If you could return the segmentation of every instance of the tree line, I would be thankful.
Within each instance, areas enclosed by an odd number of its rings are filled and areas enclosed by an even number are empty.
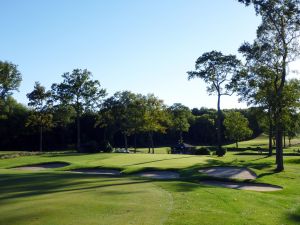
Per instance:
[[[7,62],[1,62],[0,70],[2,78],[6,77],[10,79],[0,83],[1,99],[0,121],[1,125],[0,131],[1,137],[0,148],[4,150],[31,149],[43,150],[76,148],[80,151],[96,148],[103,151],[108,150],[109,146],[126,148],[149,147],[149,152],[154,153],[154,146],[171,145],[186,142],[194,144],[214,145],[216,141],[216,126],[217,110],[204,108],[198,109],[191,109],[179,103],[168,106],[160,99],[152,94],[145,95],[133,93],[129,91],[116,92],[113,96],[108,97],[106,92],[97,80],[92,80],[92,74],[87,70],[74,69],[71,73],[62,74],[62,82],[53,84],[49,91],[37,81],[31,92],[27,94],[29,102],[27,107],[19,103],[12,97],[13,91],[17,90],[21,80],[21,75],[14,64]],[[222,142],[238,141],[251,136],[256,136],[261,133],[254,110],[250,109],[243,110],[229,110],[227,120],[231,119],[230,113],[234,113],[246,121],[245,127],[247,131],[249,119],[251,131],[246,135],[238,136],[227,131],[235,130],[229,127],[237,123],[223,121],[227,128],[222,125]],[[18,85],[4,85],[10,82]],[[4,67],[11,68],[5,72]]]
[[[28,94],[30,110],[21,107],[10,97],[13,90],[17,89],[21,81],[21,75],[13,63],[1,62],[0,66],[1,78],[0,83],[1,110],[11,115],[15,113],[8,103],[18,105],[16,111],[26,119],[26,126],[39,128],[40,150],[43,145],[43,132],[49,129],[76,129],[76,141],[77,149],[81,149],[81,128],[83,117],[89,116],[89,123],[93,124],[93,129],[100,129],[106,146],[114,142],[116,135],[123,139],[125,148],[128,148],[128,138],[133,137],[135,148],[137,144],[137,137],[143,135],[144,143],[148,142],[149,152],[154,151],[154,136],[160,144],[167,140],[171,140],[172,133],[178,135],[179,142],[183,142],[184,138],[194,143],[210,142],[217,145],[217,155],[222,156],[226,153],[221,144],[229,140],[239,141],[252,135],[257,135],[256,130],[249,130],[248,125],[261,123],[261,128],[267,130],[269,137],[269,157],[273,152],[273,145],[276,149],[276,162],[278,171],[284,170],[283,159],[283,150],[287,136],[290,141],[296,134],[299,128],[299,113],[300,83],[298,79],[286,79],[290,73],[289,64],[297,59],[300,54],[299,40],[300,36],[300,0],[237,0],[246,6],[254,6],[255,13],[262,19],[257,31],[256,39],[252,43],[246,42],[241,44],[238,50],[243,56],[243,60],[238,59],[235,55],[226,55],[221,52],[213,50],[202,54],[196,61],[194,70],[188,72],[188,79],[201,78],[208,84],[207,89],[208,93],[217,95],[217,111],[213,113],[206,109],[206,114],[198,115],[199,110],[195,109],[191,110],[181,104],[175,104],[170,107],[165,106],[162,100],[150,94],[145,96],[127,91],[115,93],[111,98],[105,98],[106,92],[100,85],[99,81],[91,79],[91,73],[87,70],[76,69],[69,73],[64,73],[62,82],[58,84],[53,84],[50,91],[46,91],[42,84],[36,83],[32,92]],[[248,122],[240,112],[224,113],[221,109],[221,96],[230,95],[234,93],[240,96],[240,100],[248,103],[252,108],[248,110],[246,114],[255,112],[257,120]],[[198,132],[195,136],[192,132],[196,130]],[[1,116],[9,118],[6,113]],[[205,134],[201,135],[206,128]],[[11,122],[9,126],[15,123]]]

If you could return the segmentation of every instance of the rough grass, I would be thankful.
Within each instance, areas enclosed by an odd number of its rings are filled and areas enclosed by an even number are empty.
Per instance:
[[[93,154],[89,155],[72,153],[29,156],[0,160],[0,225],[15,224],[76,224],[179,224],[223,224],[227,225],[242,224],[300,224],[300,197],[298,193],[300,189],[300,156],[285,156],[286,171],[279,173],[274,172],[274,157],[268,158],[263,155],[256,154],[250,155],[239,155],[239,152],[230,152],[224,157],[157,154]],[[229,189],[200,185],[199,181],[205,178],[197,172],[199,168],[218,165],[227,166],[245,166],[255,171],[258,176],[257,182],[263,182],[283,186],[284,190],[276,192],[264,193]],[[178,170],[183,178],[173,181],[161,181],[149,180],[135,177],[132,173],[146,169],[171,170]],[[115,178],[96,175],[74,174],[62,171],[77,168],[91,168],[93,167],[116,168],[121,170],[125,175]],[[37,172],[19,171],[8,168],[16,166],[34,164],[44,162],[69,162],[70,166],[63,168]]]

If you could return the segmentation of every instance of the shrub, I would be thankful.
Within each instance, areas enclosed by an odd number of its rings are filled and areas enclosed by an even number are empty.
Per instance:
[[[166,150],[167,155],[168,154],[171,154],[173,149],[173,148],[168,147]]]
[[[226,148],[221,148],[223,147],[219,148],[216,150],[216,155],[220,157],[224,156],[226,154],[227,150]]]
[[[100,152],[98,144],[96,141],[90,141],[88,142],[87,142],[81,145],[80,150],[81,153],[96,153]]]
[[[194,149],[193,154],[198,155],[211,155],[211,152],[209,148],[201,147],[202,148],[198,148]]]

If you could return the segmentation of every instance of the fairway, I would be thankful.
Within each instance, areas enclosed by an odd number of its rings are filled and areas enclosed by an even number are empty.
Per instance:
[[[185,224],[250,224],[298,224],[300,220],[300,199],[298,192],[300,185],[300,156],[286,157],[286,171],[281,173],[273,173],[274,158],[267,158],[262,155],[240,155],[236,152],[230,152],[225,157],[157,154],[79,154],[75,153],[45,154],[34,156],[24,156],[16,158],[0,160],[0,224],[24,225],[31,224],[59,224],[66,225],[73,224],[176,224],[180,225]],[[254,182],[265,183],[282,186],[284,190],[273,192],[258,192],[210,186],[199,183],[208,178],[197,171],[200,169],[212,166],[242,166],[247,167],[256,173],[258,177]],[[147,170],[179,171],[180,178],[169,180],[158,180],[136,176],[139,172]],[[51,168],[40,171],[25,171],[12,169],[12,167],[44,163],[46,162],[66,162],[70,164],[60,168]],[[69,173],[69,169],[96,168],[121,170],[121,175],[116,177],[93,174]]]

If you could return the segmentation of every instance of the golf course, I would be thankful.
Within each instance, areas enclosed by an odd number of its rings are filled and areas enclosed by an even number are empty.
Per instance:
[[[300,225],[300,0],[152,0],[76,1],[72,0],[20,1],[2,1],[0,15],[2,35],[0,35],[1,50],[0,63],[0,225]]]
[[[0,224],[6,225],[39,224],[147,224],[231,224],[297,224],[300,220],[300,197],[298,193],[300,188],[300,156],[285,156],[286,167],[284,172],[275,173],[274,157],[267,157],[254,151],[250,152],[236,152],[227,152],[226,157],[159,154],[118,154],[114,153],[82,154],[70,152],[45,153],[36,155],[13,157],[0,160]],[[199,172],[200,169],[211,167],[229,167],[247,168],[258,176],[255,180],[216,178]],[[202,181],[233,181],[241,184],[256,183],[270,184],[282,187],[282,190],[267,192],[233,189],[203,184]],[[157,179],[138,176],[144,171],[165,171],[176,172],[181,176],[171,179]],[[91,169],[97,169],[122,172],[118,174],[75,173],[76,169],[86,170]],[[267,138],[260,137],[254,140],[240,143],[248,146],[267,143]],[[52,165],[62,165],[56,168],[50,166],[41,170],[19,169],[23,166],[43,165]],[[2,152],[1,156],[15,153]]]

